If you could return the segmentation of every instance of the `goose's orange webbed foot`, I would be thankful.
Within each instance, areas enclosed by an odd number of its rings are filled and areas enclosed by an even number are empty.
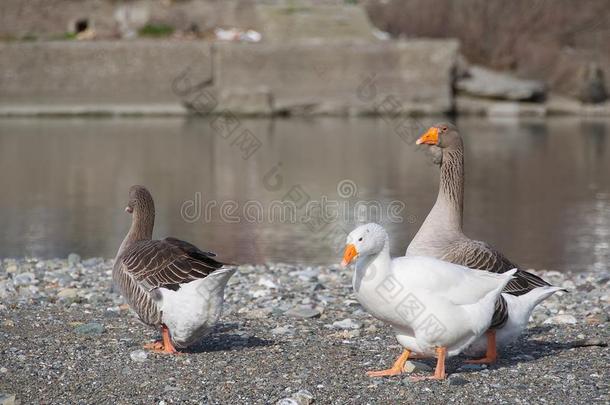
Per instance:
[[[154,351],[158,351],[163,349],[163,343],[161,340],[157,340],[157,341],[150,343],[144,344],[143,347],[144,349]]]
[[[162,341],[156,341],[152,343],[144,345],[144,348],[148,349],[156,353],[165,354],[182,354],[177,351],[173,344],[169,333],[169,329],[164,325],[162,325]]]
[[[401,374],[403,371],[404,365],[408,359],[410,354],[410,350],[405,350],[398,358],[395,362],[391,368],[385,370],[375,371],[369,371],[365,374],[370,377],[374,377],[393,376]]]
[[[494,364],[497,360],[496,338],[496,334],[495,330],[489,330],[486,332],[487,340],[487,347],[486,354],[483,358],[477,359],[466,360],[465,363],[470,364]]]
[[[440,347],[436,349],[437,357],[437,364],[433,375],[423,376],[416,376],[410,377],[410,381],[434,380],[443,380],[446,378],[445,365],[446,354],[447,352],[445,347]]]

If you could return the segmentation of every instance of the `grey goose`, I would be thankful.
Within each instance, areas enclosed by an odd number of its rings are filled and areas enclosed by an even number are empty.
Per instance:
[[[464,353],[475,356],[485,356],[469,363],[494,363],[497,358],[497,346],[503,346],[515,340],[526,326],[534,306],[563,288],[554,287],[539,277],[522,269],[486,242],[471,239],[463,233],[464,165],[464,155],[463,140],[456,127],[449,123],[440,123],[432,127],[415,142],[435,148],[435,163],[440,164],[440,184],[436,202],[417,233],[407,248],[406,256],[429,256],[476,269],[497,273],[503,273],[517,268],[514,278],[508,283],[497,301],[491,326],[486,335],[473,343]]]
[[[118,251],[113,269],[113,281],[129,305],[144,323],[161,330],[162,340],[144,346],[154,351],[165,353],[177,353],[176,347],[183,348],[195,343],[210,331],[221,315],[225,288],[229,279],[236,271],[235,267],[228,266],[214,258],[214,253],[203,251],[190,243],[171,237],[160,240],[153,240],[152,236],[155,218],[155,211],[153,199],[149,191],[143,186],[135,185],[130,188],[128,206],[124,209],[132,215],[131,226]]]

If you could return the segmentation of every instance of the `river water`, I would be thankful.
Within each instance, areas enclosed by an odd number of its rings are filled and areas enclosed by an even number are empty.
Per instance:
[[[356,224],[372,220],[383,223],[390,233],[393,255],[401,255],[436,199],[439,172],[424,146],[414,146],[415,137],[434,121],[424,119],[401,121],[379,118],[328,118],[252,119],[228,122],[215,119],[167,117],[101,118],[0,118],[0,257],[63,257],[74,251],[82,256],[113,256],[129,226],[130,217],[124,212],[130,184],[146,184],[155,198],[157,214],[155,237],[176,236],[218,253],[221,258],[241,263],[290,262],[337,263],[345,236]],[[530,268],[580,271],[609,267],[610,253],[610,120],[555,118],[543,120],[489,120],[471,118],[457,120],[466,146],[465,230],[469,236],[492,243],[514,261]]]

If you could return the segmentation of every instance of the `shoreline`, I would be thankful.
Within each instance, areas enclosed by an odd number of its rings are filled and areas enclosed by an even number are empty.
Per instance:
[[[322,109],[310,111],[306,109],[255,111],[246,111],[225,109],[218,111],[197,111],[180,102],[122,104],[118,103],[58,104],[34,103],[0,103],[0,118],[43,118],[47,117],[58,118],[137,117],[147,118],[162,117],[208,117],[213,118],[218,116],[273,119],[291,117],[295,118],[304,117],[370,117],[387,119],[388,117],[423,118],[454,116],[460,118],[478,117],[488,119],[500,119],[507,118],[522,119],[533,118],[538,119],[559,118],[606,119],[610,118],[610,102],[598,104],[587,104],[563,97],[551,97],[548,102],[537,103],[522,101],[499,100],[462,96],[457,96],[454,111],[429,111],[419,110],[414,106],[402,111],[386,113],[378,110],[347,107],[339,109]]]
[[[337,266],[304,266],[286,264],[242,265],[227,287],[224,315],[216,331],[182,356],[169,357],[143,352],[140,347],[158,334],[140,323],[123,305],[120,297],[110,291],[112,259],[93,258],[84,260],[73,254],[67,259],[4,259],[0,261],[0,333],[5,344],[0,350],[0,395],[12,395],[23,403],[44,402],[63,403],[76,401],[134,403],[226,403],[230,402],[271,403],[291,399],[300,403],[332,403],[372,403],[401,400],[465,403],[492,399],[502,402],[560,402],[581,403],[609,401],[609,351],[610,272],[605,270],[583,273],[536,272],[548,281],[571,291],[554,295],[536,308],[525,334],[501,353],[499,362],[491,366],[465,366],[461,355],[448,361],[449,378],[443,382],[410,383],[407,375],[375,380],[363,375],[367,369],[389,366],[400,349],[389,327],[369,316],[352,297],[351,271],[340,270]],[[415,374],[428,374],[435,362],[428,360],[410,362]]]

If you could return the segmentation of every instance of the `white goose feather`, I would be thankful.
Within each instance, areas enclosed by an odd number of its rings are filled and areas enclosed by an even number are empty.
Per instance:
[[[449,356],[457,355],[488,329],[493,315],[495,302],[504,287],[510,280],[515,271],[498,274],[478,271],[429,257],[402,257],[391,259],[389,251],[389,238],[385,230],[377,224],[368,224],[356,228],[347,238],[348,249],[352,244],[358,257],[353,278],[353,287],[356,298],[367,311],[376,318],[391,325],[395,331],[398,342],[406,349],[421,354],[433,356],[437,348],[445,347]]]

